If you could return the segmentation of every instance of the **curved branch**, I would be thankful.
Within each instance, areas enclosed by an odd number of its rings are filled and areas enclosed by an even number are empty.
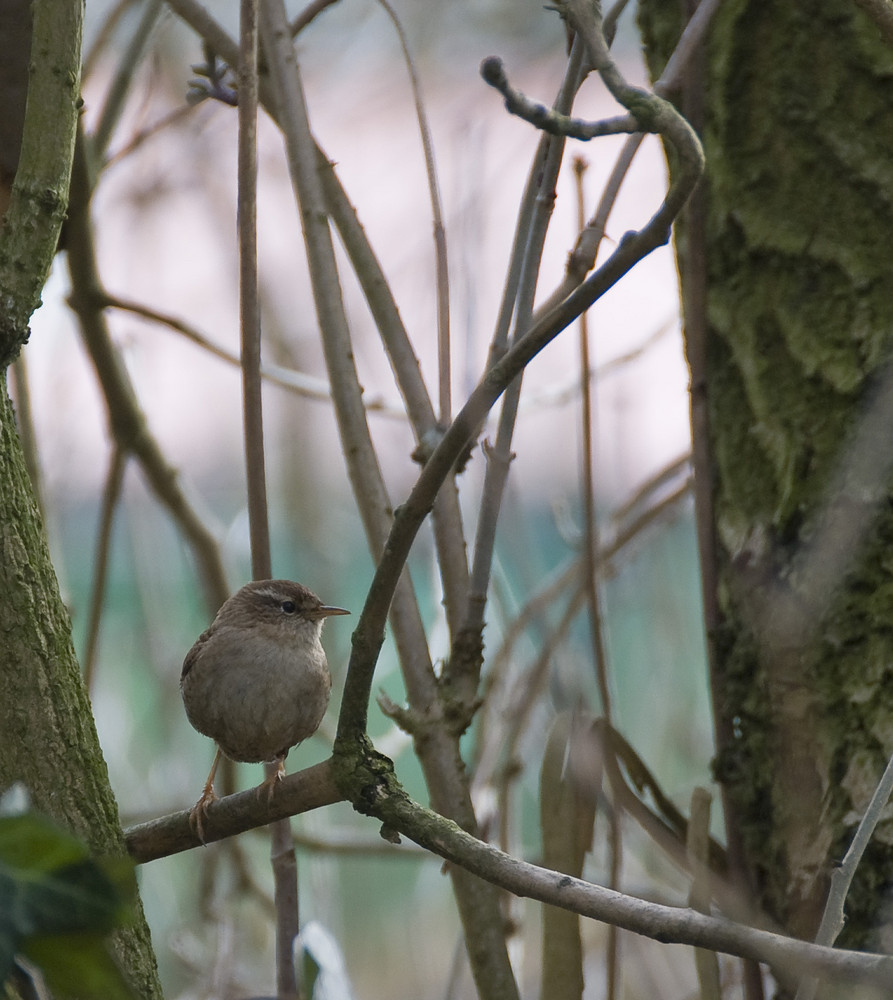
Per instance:
[[[418,530],[430,510],[440,486],[464,452],[480,422],[510,383],[553,339],[650,252],[668,241],[672,223],[701,177],[704,157],[697,136],[671,105],[657,97],[652,121],[679,152],[679,170],[661,206],[643,229],[627,233],[604,264],[539,321],[488,369],[430,456],[404,505],[398,508],[353,638],[353,645],[339,721],[338,739],[351,740],[364,735],[374,667],[384,638],[384,625],[395,587]]]
[[[387,795],[378,801],[376,816],[426,849],[521,897],[534,899],[667,943],[678,943],[748,958],[796,973],[809,970],[815,975],[839,981],[873,983],[889,990],[893,985],[893,958],[883,955],[832,949],[700,913],[690,908],[657,904],[525,862],[480,841],[448,821],[411,801],[406,795]],[[375,801],[377,797],[366,788],[367,801]]]
[[[512,87],[508,80],[502,60],[494,55],[484,59],[480,68],[482,78],[504,96],[506,109],[511,113],[527,121],[535,127],[551,134],[586,141],[602,136],[637,132],[642,130],[635,117],[627,115],[598,122],[590,122],[568,116],[531,99]]]

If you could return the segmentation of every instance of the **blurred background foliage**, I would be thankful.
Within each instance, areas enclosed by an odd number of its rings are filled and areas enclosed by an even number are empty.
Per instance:
[[[215,101],[186,106],[190,66],[202,61],[201,41],[165,7],[146,33],[148,3],[104,3],[87,3],[85,120],[88,131],[110,119],[109,156],[93,202],[102,280],[110,294],[177,317],[230,351],[238,351],[237,256],[235,238],[235,110]],[[509,118],[476,71],[482,57],[498,52],[524,91],[550,101],[564,70],[566,36],[557,16],[535,3],[478,0],[468,4],[395,3],[418,65],[440,169],[451,264],[455,399],[462,400],[484,364],[520,192],[537,137],[526,124]],[[214,749],[188,726],[177,690],[182,656],[208,621],[190,555],[130,462],[115,519],[91,695],[124,826],[194,803]],[[435,372],[432,221],[406,69],[390,22],[375,2],[344,0],[319,16],[297,41],[316,137],[333,161],[383,262],[429,383]],[[685,497],[659,514],[604,567],[603,599],[616,724],[683,810],[695,784],[709,784],[711,736],[692,511]],[[319,920],[340,941],[358,998],[472,996],[448,881],[437,859],[379,841],[376,827],[343,804],[298,818],[302,920]],[[688,452],[688,416],[672,257],[668,249],[654,253],[589,314],[596,366],[597,492],[604,541],[619,531],[618,510],[647,482]],[[575,334],[569,331],[527,370],[508,495],[503,506],[487,628],[485,673],[526,603],[579,556],[581,536],[579,393]],[[138,875],[168,997],[238,996],[272,991],[273,926],[266,838],[261,832],[144,866]],[[102,491],[111,459],[104,408],[66,303],[67,273],[60,257],[25,352],[51,545],[81,654],[85,649]],[[219,537],[233,589],[249,578],[238,370],[160,325],[114,308],[107,314],[151,429]],[[329,404],[268,385],[266,397],[274,572],[307,583],[326,601],[359,611],[374,568],[352,503]],[[571,590],[566,585],[544,613],[531,613],[508,658],[507,691],[522,691],[540,650],[553,643],[548,670],[511,754],[474,793],[482,822],[497,808],[497,782],[511,775],[510,846],[527,859],[539,858],[538,780],[545,739],[556,712],[599,710],[586,615],[555,638]],[[325,380],[297,218],[277,132],[261,121],[260,277],[266,359]],[[394,504],[399,503],[415,476],[412,436],[360,294],[349,276],[343,281],[365,393],[389,407],[370,421]],[[686,996],[696,983],[690,953],[624,936],[625,996]],[[628,819],[624,824],[623,889],[683,903],[687,884]],[[630,174],[608,229],[609,242],[646,219],[662,195],[665,171],[658,145],[649,138]],[[290,770],[326,757],[351,638],[349,618],[328,625],[324,638],[335,680],[333,708],[319,735],[291,755]],[[568,154],[543,269],[544,295],[557,282],[576,233],[575,196]],[[423,535],[410,562],[436,657],[448,653],[431,541]],[[413,796],[427,798],[410,740],[373,706],[372,733]],[[537,983],[539,904],[515,902],[513,953],[528,995]],[[621,140],[568,149],[587,158],[586,197],[591,210]],[[631,80],[645,80],[634,23],[624,16],[614,49]],[[589,996],[600,996],[603,927],[584,924]],[[460,484],[467,527],[473,525],[484,465],[478,448]],[[393,650],[385,647],[376,683],[394,702],[404,701]],[[586,877],[606,882],[606,823],[599,816]],[[607,98],[590,82],[580,96],[580,113],[597,117]],[[129,82],[119,117],[103,117],[120,78]],[[238,4],[216,3],[214,14],[235,34]],[[465,743],[471,768],[486,739],[476,723]],[[651,495],[659,500],[685,480],[685,464]],[[241,788],[257,784],[260,770],[242,765],[235,779]],[[510,701],[492,724],[512,730]]]

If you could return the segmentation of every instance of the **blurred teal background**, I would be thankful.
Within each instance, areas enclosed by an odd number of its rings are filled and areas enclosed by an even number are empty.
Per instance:
[[[563,72],[565,35],[557,16],[540,5],[480,0],[470,5],[396,4],[417,59],[438,157],[450,251],[456,409],[484,365],[520,192],[537,137],[527,125],[508,117],[477,74],[481,57],[498,52],[519,87],[550,102]],[[124,825],[192,805],[213,757],[212,743],[191,729],[181,707],[177,682],[183,656],[210,618],[183,542],[131,464],[115,523],[97,669],[90,694]],[[110,291],[182,317],[231,351],[238,346],[234,111],[208,102],[107,168],[93,204],[103,279]],[[430,386],[436,381],[430,209],[406,75],[391,26],[376,4],[342,1],[323,14],[298,42],[315,130],[331,156],[387,271]],[[616,723],[679,807],[686,810],[692,786],[710,782],[711,731],[691,501],[684,499],[615,558],[602,589]],[[381,842],[376,825],[341,805],[294,820],[296,834],[316,844],[299,848],[303,920],[319,919],[341,942],[358,998],[471,997],[449,885],[438,860]],[[676,281],[671,252],[657,251],[590,311],[594,356],[606,373],[597,383],[597,486],[603,533],[610,532],[612,510],[688,448],[687,378],[678,331]],[[247,996],[272,991],[272,925],[267,836],[260,832],[143,867],[141,886],[168,997]],[[569,329],[527,372],[514,449],[517,453],[503,510],[485,641],[488,667],[515,614],[552,575],[577,557],[581,538],[576,332]],[[156,438],[219,536],[233,590],[249,577],[238,372],[168,332],[122,312],[111,312],[111,325]],[[83,651],[101,493],[110,455],[103,407],[65,302],[68,278],[59,261],[27,349],[51,543],[79,652]],[[359,612],[374,568],[350,494],[329,405],[266,389],[267,453],[275,574],[299,579],[331,603]],[[267,358],[325,378],[296,215],[276,130],[261,122],[261,294]],[[539,851],[537,784],[543,742],[557,710],[599,711],[588,626],[582,614],[554,653],[542,700],[525,725],[517,753],[524,765],[512,803],[514,850],[535,861]],[[191,64],[203,58],[196,38],[167,13],[153,34],[111,149],[113,156],[183,103]],[[691,956],[625,937],[624,948],[635,954],[624,995],[682,995],[695,984]],[[608,227],[608,244],[646,219],[661,198],[665,167],[656,143],[645,143]],[[680,903],[686,884],[627,819],[622,887]],[[366,396],[398,404],[398,396],[355,281],[345,273],[344,286]],[[319,735],[289,755],[289,771],[327,757],[355,618],[330,621],[323,636],[335,680],[332,707]],[[373,415],[370,420],[394,505],[403,499],[415,476],[410,429],[397,418]],[[429,533],[423,531],[410,560],[435,659],[448,653]],[[577,231],[570,169],[562,178],[543,270],[543,296],[559,279]],[[134,4],[84,86],[88,128],[95,119],[140,11]],[[409,741],[373,706],[372,733],[412,795],[427,798]],[[512,904],[521,925],[512,949],[527,997],[536,993],[538,905]],[[532,621],[510,662],[520,679],[565,609],[566,592],[544,618]],[[586,199],[593,207],[620,143],[612,139],[567,151],[587,156]],[[467,534],[472,540],[484,464],[478,447],[460,484]],[[631,80],[644,80],[634,26],[626,15],[615,48]],[[388,640],[377,670],[376,688],[402,703],[402,681]],[[591,997],[600,996],[601,926],[585,924]],[[604,816],[599,817],[588,876],[605,880]],[[589,82],[580,99],[581,115],[610,113],[603,91]],[[88,50],[112,4],[88,3]],[[220,4],[214,12],[234,31],[238,4]],[[240,786],[259,782],[259,768],[239,767]],[[634,359],[607,372],[613,361],[645,345]],[[465,742],[470,760],[479,734],[474,729]],[[317,850],[319,840],[357,850]]]

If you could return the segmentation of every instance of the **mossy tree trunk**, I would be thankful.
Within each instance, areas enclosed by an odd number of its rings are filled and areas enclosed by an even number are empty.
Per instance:
[[[16,782],[24,783],[35,806],[83,838],[97,854],[126,854],[123,837],[89,702],[73,647],[69,616],[62,601],[6,387],[6,366],[28,337],[27,324],[52,259],[66,205],[77,114],[80,25],[83,11],[80,0],[38,0],[33,4],[11,0],[3,8],[0,86],[0,142],[4,149],[0,182],[4,186],[3,209],[15,160],[5,155],[20,148],[15,131],[22,130],[21,157],[0,235],[0,742],[0,792]],[[116,936],[115,947],[123,970],[141,998],[162,997],[147,927],[140,911],[132,924]],[[13,57],[30,47],[32,9],[35,40],[30,61]],[[30,80],[27,120],[21,103],[25,93],[21,73]]]
[[[708,181],[676,240],[684,300],[703,303],[702,315],[685,317],[704,330],[703,348],[687,343],[705,401],[709,462],[699,470],[712,502],[716,612],[711,635],[719,748],[714,768],[727,796],[745,864],[763,905],[793,933],[811,937],[817,929],[831,865],[842,856],[893,746],[893,509],[890,357],[893,329],[893,56],[874,25],[850,0],[728,0],[718,8],[692,96],[700,93]],[[892,819],[881,826],[850,890],[843,944],[881,947],[893,880]],[[651,72],[657,76],[680,29],[682,4],[644,0],[641,18]]]

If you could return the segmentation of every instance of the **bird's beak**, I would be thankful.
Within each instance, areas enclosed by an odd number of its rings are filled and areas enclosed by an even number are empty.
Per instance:
[[[321,606],[316,610],[316,614],[320,617],[324,617],[350,614],[351,612],[343,608],[330,606]]]

